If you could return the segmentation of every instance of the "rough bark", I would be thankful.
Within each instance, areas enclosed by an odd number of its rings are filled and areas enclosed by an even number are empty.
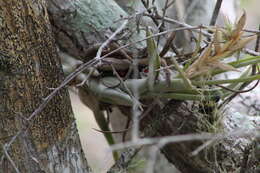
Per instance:
[[[56,173],[70,172],[77,173],[85,173],[89,172],[88,165],[81,147],[71,107],[68,93],[66,89],[62,89],[49,103],[42,111],[29,121],[26,120],[33,112],[44,100],[54,88],[58,86],[62,81],[64,77],[51,30],[45,2],[44,0],[0,0],[0,83],[0,143],[2,149],[19,131],[23,130],[10,147],[1,150],[1,157],[0,172],[11,173],[18,171],[22,173],[33,173],[37,172]],[[5,153],[5,150],[10,155],[9,159]],[[14,165],[10,164],[13,159]]]
[[[206,141],[197,141],[199,140],[178,143],[168,144],[162,148],[162,151],[169,162],[173,163],[181,172],[185,173],[194,172],[198,173],[219,172],[235,172],[243,168],[243,155],[245,148],[249,146],[252,141],[252,137],[242,137],[238,138],[234,137],[228,137],[221,140],[217,140],[207,147],[196,156],[189,155]],[[197,133],[200,132],[210,132],[216,128],[218,130],[214,132],[222,132],[222,129],[227,132],[235,131],[234,124],[235,117],[232,117],[232,113],[225,116],[230,120],[224,120],[218,124],[211,124],[214,115],[207,115],[199,113],[199,108],[195,105],[185,102],[171,100],[164,108],[155,107],[151,114],[144,119],[141,124],[143,133],[147,136],[152,136],[156,137],[161,136],[167,136]],[[246,131],[257,126],[255,122],[243,119],[247,122],[235,122],[238,129]],[[247,168],[247,172],[252,172],[256,169],[257,161],[252,157],[250,161],[251,166]],[[204,116],[210,116],[207,118]]]
[[[126,17],[127,13],[120,8],[114,1],[104,0],[89,1],[85,0],[74,1],[66,0],[47,0],[48,4],[48,10],[52,26],[55,37],[56,43],[62,51],[84,62],[85,62],[91,59],[96,55],[94,50],[94,54],[90,53],[89,48],[93,48],[97,45],[103,43],[110,34],[114,31],[121,25],[120,18],[122,17]],[[137,39],[136,37],[132,37],[129,39],[133,41]],[[135,29],[129,27],[129,31]]]

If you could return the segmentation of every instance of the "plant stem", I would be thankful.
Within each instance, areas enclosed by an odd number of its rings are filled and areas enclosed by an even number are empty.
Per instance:
[[[192,84],[196,86],[211,85],[222,84],[233,83],[246,82],[256,80],[260,80],[260,74],[256,74],[258,75],[255,75],[243,78],[234,79],[218,80],[201,81],[192,81]]]

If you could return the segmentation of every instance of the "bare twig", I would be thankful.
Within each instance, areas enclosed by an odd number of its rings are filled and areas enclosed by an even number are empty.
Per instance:
[[[160,143],[162,146],[162,144],[175,143],[189,141],[199,140],[218,139],[222,139],[233,136],[240,137],[251,135],[256,137],[260,135],[256,130],[245,131],[243,130],[237,130],[227,133],[219,133],[215,134],[211,133],[191,134],[180,135],[172,136],[159,137],[151,138],[144,138],[140,139],[137,141],[131,141],[123,143],[112,145],[110,149],[113,151],[114,150],[118,150],[130,147],[143,146],[148,145],[152,145]]]
[[[166,22],[176,24],[180,26],[186,27],[188,28],[192,28],[195,26],[192,26],[183,22],[178,22],[180,21],[169,18],[166,17],[162,18],[161,16],[157,15],[156,18],[160,20],[164,20]],[[207,32],[203,31],[200,32],[205,36],[210,38],[211,37],[213,36]],[[200,26],[196,29],[205,28],[204,26]],[[193,31],[198,32],[199,32],[201,31],[195,30]]]
[[[127,59],[131,61],[134,59],[129,55],[128,54],[124,49],[119,50],[119,52]],[[116,49],[120,47],[117,43],[112,43],[111,46],[112,46]]]
[[[140,105],[139,101],[134,101],[132,108],[132,113],[133,117],[132,119],[133,123],[133,127],[131,133],[132,139],[133,141],[137,141],[139,138],[139,125],[140,127],[139,123],[139,121],[140,123],[139,118],[141,114],[141,110],[139,110]],[[134,90],[134,96],[137,100],[139,98],[139,94],[137,90],[138,89]]]
[[[214,138],[212,139],[211,139],[204,143],[192,152],[191,151],[191,156],[195,156],[196,155],[200,152],[205,148],[212,144],[212,143],[216,141],[216,139]]]
[[[115,68],[111,64],[113,71],[117,77],[123,85],[126,90],[130,96],[131,96],[134,101],[133,106],[133,121],[132,136],[132,140],[137,140],[139,137],[139,120],[140,110],[143,110],[141,106],[141,104],[138,99],[139,97],[139,92],[138,94],[137,89],[132,95],[132,93],[128,87],[126,85],[120,76],[117,72]]]
[[[159,55],[161,56],[159,57],[163,57],[168,51],[171,47],[172,43],[176,36],[176,32],[172,32],[169,37],[168,37],[164,46]]]
[[[248,170],[248,165],[249,157],[250,153],[253,148],[253,145],[254,143],[251,144],[245,147],[244,152],[244,154],[243,159],[241,165],[240,173],[246,173]]]
[[[167,9],[169,6],[168,7],[169,0],[166,0],[164,6],[163,10],[162,8],[163,14],[163,19],[165,17]],[[164,20],[162,20],[158,27],[159,27],[159,30],[160,32],[165,30],[165,24]],[[157,43],[159,44],[160,37],[158,37],[158,42]],[[158,14],[157,11],[156,13]]]
[[[100,60],[101,59],[101,55],[104,48],[112,41],[113,41],[113,40],[118,33],[119,33],[124,29],[128,22],[128,20],[127,20],[125,21],[124,21],[122,25],[106,40],[99,48],[96,55],[96,59]]]
[[[258,35],[256,40],[255,49],[256,52],[259,52],[260,44],[260,35]],[[258,29],[259,29],[260,32],[260,24]]]
[[[259,30],[249,29],[243,29],[243,31],[256,34],[259,35],[260,33],[260,31]]]
[[[154,173],[154,167],[156,162],[157,156],[158,150],[159,152],[160,147],[155,146],[151,146],[149,153],[150,153],[149,161],[148,161],[145,173]]]
[[[241,93],[245,93],[251,91],[256,88],[260,81],[260,80],[257,80],[257,81],[254,86],[246,90],[234,90],[224,86],[216,84],[218,85],[215,86],[217,86],[224,89],[238,94]]]
[[[127,120],[125,125],[125,129],[127,129],[131,128],[131,124],[130,126],[131,121],[131,117],[129,116],[128,115]],[[122,135],[122,142],[125,142],[126,141],[127,131],[125,131]]]
[[[8,153],[7,148],[9,146],[5,145],[3,148],[4,153],[6,157],[9,161],[13,167],[16,173],[20,173],[20,172],[16,165]]]
[[[140,151],[141,147],[137,148],[138,149],[134,148],[130,148],[125,151],[121,153],[120,157],[116,162],[109,170],[109,171],[106,172],[109,173],[118,173],[126,171],[126,170],[128,166],[131,161],[139,151]]]
[[[214,11],[213,10],[212,19],[211,17],[210,25],[213,26],[216,24],[217,17],[218,17],[222,2],[222,0],[217,0]]]
[[[250,49],[245,48],[247,49],[244,49],[245,53],[246,53],[253,56],[260,56],[260,53]]]
[[[256,43],[255,47],[255,51],[258,52],[259,52],[259,48],[260,44],[259,46],[260,40],[260,35],[257,35]],[[252,75],[254,75],[256,73],[257,65],[258,64],[253,64],[252,67]],[[260,30],[260,24],[258,29]]]

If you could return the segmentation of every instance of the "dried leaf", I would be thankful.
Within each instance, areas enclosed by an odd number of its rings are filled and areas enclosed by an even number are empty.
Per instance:
[[[243,29],[245,25],[246,21],[246,13],[244,10],[243,14],[238,21],[236,25],[234,30],[232,32],[231,38],[237,37],[238,36],[240,32],[242,32]]]
[[[239,41],[233,46],[232,47],[230,50],[230,51],[234,51],[233,52],[241,49],[245,47],[246,44],[253,40],[257,38],[257,36],[250,36],[250,37],[242,39]]]
[[[243,27],[245,26],[246,20],[246,13],[244,12],[242,16],[240,18],[235,26],[235,29],[231,29],[231,25],[225,30],[216,27],[213,41],[210,43],[201,55],[194,63],[189,66],[185,72],[188,78],[190,78],[195,77],[200,75],[204,75],[215,69],[219,69],[227,71],[238,71],[238,70],[230,65],[227,64],[220,61],[220,59],[222,59],[232,55],[234,52],[238,51],[244,47],[249,42],[254,39],[255,39],[256,36],[252,36],[247,38],[241,38],[243,33]],[[226,37],[223,39],[227,41],[225,43],[221,43],[221,38],[222,34]],[[212,52],[214,47],[214,55]]]
[[[225,51],[223,52],[222,52],[219,54],[215,56],[211,57],[209,61],[211,61],[211,62],[226,58],[226,57],[230,56],[235,52],[231,51]]]
[[[197,64],[200,65],[204,63],[202,62],[204,62],[208,59],[211,54],[212,50],[212,44],[211,42],[205,50],[204,50],[202,54],[195,62],[195,64],[197,60]]]
[[[197,75],[201,73],[201,71],[204,71],[205,64],[207,63],[209,57],[210,57],[212,49],[212,43],[210,43],[207,48],[206,48],[198,59],[192,64],[187,68],[185,72],[188,78],[193,77],[191,76],[195,76]],[[196,75],[194,75],[195,73]]]
[[[215,61],[213,62],[209,65],[213,67],[213,69],[217,69],[218,68],[222,70],[229,71],[234,71],[241,72],[232,66],[225,63],[223,63],[219,61]]]

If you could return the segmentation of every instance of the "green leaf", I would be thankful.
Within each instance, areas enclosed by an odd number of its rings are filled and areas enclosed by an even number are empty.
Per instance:
[[[249,77],[251,74],[252,69],[250,65],[238,78],[242,78]],[[237,82],[239,83],[232,83],[227,86],[226,87],[230,89],[235,90],[239,89],[242,84],[244,83],[241,82]],[[227,90],[223,89],[220,90],[225,94],[223,94],[222,99],[230,95],[231,94],[232,94],[234,93]]]
[[[260,63],[260,56],[253,56],[249,57],[238,60],[228,63],[230,65],[234,67],[235,68],[245,67],[246,66],[255,64]],[[226,71],[219,69],[215,70],[212,73],[212,75],[220,74],[221,73],[226,72]]]
[[[147,49],[149,61],[148,68],[149,69],[148,76],[148,86],[149,90],[153,90],[155,82],[155,81],[158,77],[159,73],[159,71],[155,71],[160,68],[160,57],[157,51],[158,51],[157,48],[156,44],[153,38],[151,37],[152,35],[151,31],[147,28],[146,31],[147,43]]]

